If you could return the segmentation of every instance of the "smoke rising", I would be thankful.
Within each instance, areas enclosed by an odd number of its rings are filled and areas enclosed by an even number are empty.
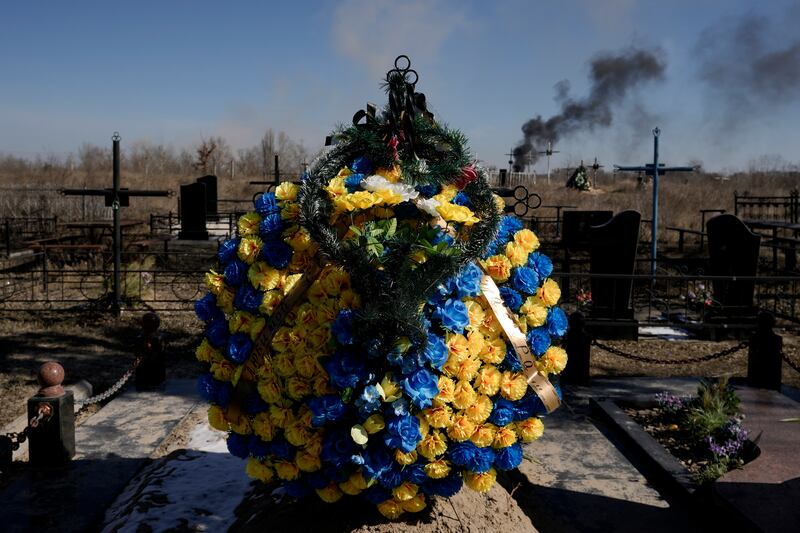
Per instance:
[[[782,105],[800,100],[800,35],[796,29],[800,21],[800,9],[790,9],[779,23],[771,23],[765,17],[751,13],[735,18],[728,19],[704,30],[695,46],[699,78],[711,92],[711,111],[716,113],[715,121],[719,127],[729,128]]]
[[[535,162],[539,156],[538,152],[546,149],[548,142],[556,143],[563,136],[582,130],[591,131],[598,127],[607,127],[613,123],[613,109],[622,102],[631,91],[644,82],[662,79],[666,66],[665,61],[659,57],[663,53],[659,50],[647,50],[631,48],[617,54],[603,53],[595,57],[590,63],[590,88],[589,95],[583,99],[575,99],[570,96],[570,83],[565,79],[555,85],[555,99],[561,109],[560,113],[545,120],[539,114],[522,125],[524,139],[514,150],[514,170],[518,171]]]

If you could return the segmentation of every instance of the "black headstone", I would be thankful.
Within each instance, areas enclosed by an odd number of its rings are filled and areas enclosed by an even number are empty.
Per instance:
[[[706,223],[710,259],[709,274],[715,276],[756,276],[757,272],[761,235],[752,232],[737,216],[730,214],[722,214],[711,219]],[[754,294],[755,282],[751,280],[712,280],[713,298],[720,307],[719,311],[726,315],[747,315],[754,314]]]
[[[628,210],[619,213],[604,224],[590,227],[588,234],[590,255],[590,274],[630,276],[635,273],[635,263],[640,231],[641,215],[638,211]],[[607,338],[638,338],[638,324],[634,317],[632,302],[632,290],[633,282],[632,278],[592,277],[592,305],[591,318],[616,322],[605,327],[593,329],[597,336]]]
[[[206,188],[206,206],[207,214],[212,215],[216,215],[218,212],[218,178],[214,175],[207,175],[196,179],[197,182],[205,184]]]
[[[206,229],[207,206],[206,195],[206,186],[202,183],[194,183],[187,185],[182,185],[180,189],[180,208],[181,230],[178,237],[181,240],[207,240],[209,235]]]
[[[562,229],[562,243],[565,248],[569,250],[588,250],[590,242],[590,227],[601,225],[612,219],[613,212],[604,210],[590,211],[567,210],[563,212]]]

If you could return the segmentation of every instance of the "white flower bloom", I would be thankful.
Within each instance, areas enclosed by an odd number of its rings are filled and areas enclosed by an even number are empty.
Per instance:
[[[392,183],[382,176],[376,175],[372,175],[363,180],[361,184],[364,189],[372,192],[376,192],[382,190],[390,190],[399,195],[406,201],[417,198],[419,194],[412,186],[402,183]]]
[[[433,198],[422,199],[417,199],[416,204],[419,209],[434,217],[438,217],[440,215],[436,209],[440,204],[441,205],[439,201]]]

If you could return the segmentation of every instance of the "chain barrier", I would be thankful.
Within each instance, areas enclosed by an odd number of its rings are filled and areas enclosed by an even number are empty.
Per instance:
[[[133,362],[131,366],[121,377],[118,381],[103,393],[81,400],[75,402],[75,413],[79,412],[87,406],[101,402],[116,394],[127,382],[137,369],[143,358],[142,356],[138,356]]]
[[[781,354],[782,359],[793,369],[797,372],[800,373],[800,365],[799,365],[792,360],[782,351]]]
[[[695,357],[680,359],[672,359],[668,360],[660,359],[654,359],[626,352],[620,349],[600,342],[596,340],[592,340],[592,345],[597,347],[604,351],[620,357],[644,363],[668,365],[688,364],[705,362],[725,357],[744,349],[749,346],[749,341],[743,341],[736,345],[711,354]]]
[[[12,454],[27,440],[30,430],[38,427],[41,422],[47,422],[52,416],[52,407],[48,404],[44,403],[39,406],[37,415],[29,420],[27,425],[21,432],[11,432],[4,435],[0,435],[0,471],[10,466]]]

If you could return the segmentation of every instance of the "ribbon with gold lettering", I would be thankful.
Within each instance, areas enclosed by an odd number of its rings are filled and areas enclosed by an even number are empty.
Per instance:
[[[480,286],[483,294],[489,304],[491,310],[512,346],[523,367],[528,384],[541,400],[549,414],[558,408],[561,402],[555,389],[548,379],[536,369],[536,360],[531,352],[524,334],[517,325],[512,317],[510,310],[505,306],[496,283],[489,275],[484,274],[481,280]]]

